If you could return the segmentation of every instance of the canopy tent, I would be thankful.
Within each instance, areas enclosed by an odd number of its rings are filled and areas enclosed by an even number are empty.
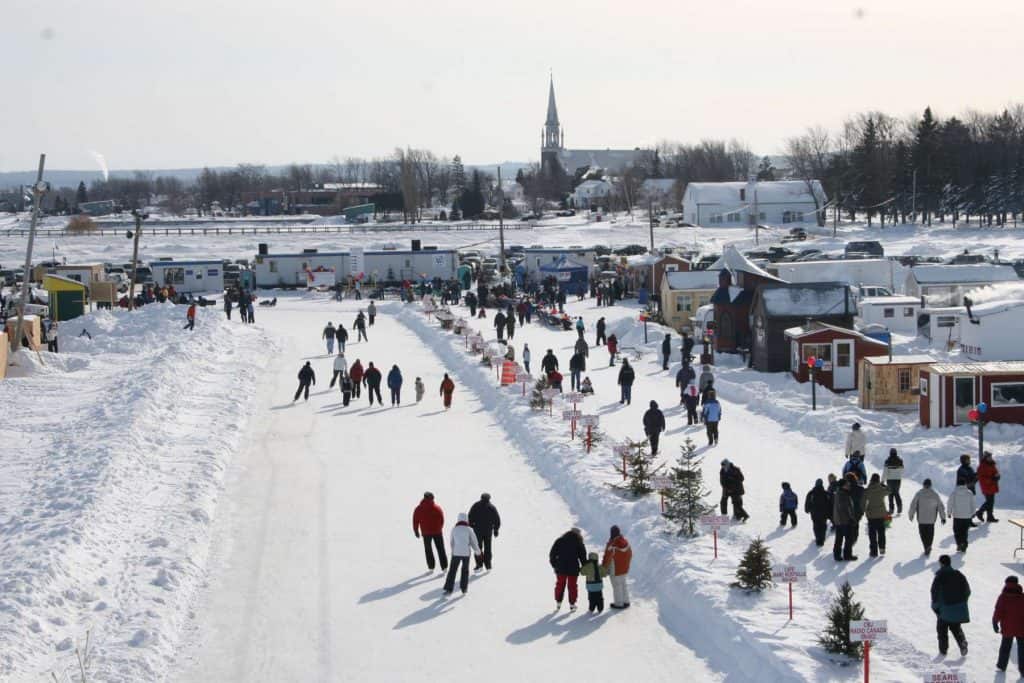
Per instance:
[[[586,293],[589,283],[589,267],[571,260],[563,256],[554,262],[540,266],[541,275],[544,280],[550,276],[555,277],[560,291],[569,294],[581,295]]]

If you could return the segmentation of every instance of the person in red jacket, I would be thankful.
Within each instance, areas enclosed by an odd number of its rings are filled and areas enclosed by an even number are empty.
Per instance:
[[[605,549],[602,565],[607,569],[613,591],[613,599],[609,607],[617,609],[622,609],[630,607],[630,601],[626,578],[631,564],[632,552],[630,545],[617,526],[611,526],[610,537]]]
[[[999,520],[994,517],[994,502],[995,496],[999,491],[998,483],[1000,476],[998,469],[995,464],[992,453],[984,450],[982,458],[977,469],[977,479],[985,501],[975,514],[979,521],[998,522]]]
[[[349,370],[349,375],[353,384],[353,398],[359,398],[361,393],[360,389],[364,373],[364,370],[360,360],[357,358]]]
[[[556,388],[561,394],[562,390],[562,385],[563,375],[556,370],[553,370],[547,374],[547,378],[548,386],[552,388]]]
[[[615,356],[617,352],[617,347],[618,341],[616,335],[612,334],[607,337],[606,346],[608,351],[610,355],[609,367],[614,365]]]
[[[185,327],[182,329],[194,330],[195,323],[196,309],[195,303],[190,303],[187,309],[186,315],[187,321]]]
[[[1010,576],[1006,578],[1003,590],[996,603],[992,621],[995,632],[1002,634],[1002,641],[1000,647],[996,666],[1001,671],[1005,671],[1008,664],[1013,641],[1017,642],[1018,666],[1020,673],[1024,677],[1024,592],[1016,576]]]
[[[442,508],[434,502],[434,494],[428,491],[423,494],[423,498],[413,513],[413,525],[414,535],[418,538],[422,537],[427,565],[432,572],[435,567],[435,559],[431,544],[436,547],[440,568],[442,573],[447,569],[448,561],[443,540],[444,514]]]
[[[446,372],[444,378],[440,386],[440,394],[443,398],[444,407],[446,410],[451,407],[452,397],[455,387],[454,383]]]

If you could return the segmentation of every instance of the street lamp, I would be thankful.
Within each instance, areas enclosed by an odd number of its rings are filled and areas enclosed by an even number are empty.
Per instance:
[[[640,319],[644,325],[644,343],[647,344],[648,342],[648,330],[647,326],[648,320],[648,316],[646,312],[640,312]]]
[[[978,431],[978,457],[980,462],[984,452],[984,442],[983,433],[984,427],[987,422],[986,416],[988,409],[988,405],[984,402],[979,402],[976,407],[968,412],[968,418],[972,423],[977,425]]]
[[[823,359],[810,356],[807,360],[807,365],[809,369],[810,380],[812,385],[812,410],[816,410],[816,371],[822,369],[824,365]]]
[[[131,213],[135,220],[135,229],[134,233],[130,230],[126,232],[126,237],[130,239],[134,238],[132,264],[132,269],[128,301],[129,310],[134,310],[134,293],[137,280],[139,239],[140,239],[142,221],[149,218],[149,213],[141,213],[134,208]]]

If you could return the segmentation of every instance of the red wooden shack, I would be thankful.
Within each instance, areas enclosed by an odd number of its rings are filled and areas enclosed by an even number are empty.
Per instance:
[[[926,427],[944,427],[970,423],[967,413],[983,401],[988,407],[986,415],[989,422],[1024,424],[1024,361],[994,361],[967,363],[938,363],[921,369],[919,376],[920,404],[920,423]]]
[[[858,388],[858,369],[861,359],[870,356],[880,356],[888,354],[888,345],[854,330],[813,321],[808,325],[790,328],[785,331],[785,337],[790,345],[790,369],[794,377],[801,383],[811,380],[807,361],[809,357],[820,358],[824,361],[823,368],[815,371],[816,382],[835,392]]]

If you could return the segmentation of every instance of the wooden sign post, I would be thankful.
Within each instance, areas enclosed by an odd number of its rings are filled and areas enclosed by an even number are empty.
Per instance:
[[[522,384],[522,394],[525,398],[526,394],[526,385],[532,380],[532,376],[528,373],[524,372],[519,372],[516,376],[516,380]]]
[[[599,416],[595,415],[582,415],[579,419],[579,424],[582,426],[586,426],[587,430],[586,437],[586,449],[587,453],[591,453],[592,443],[592,428],[598,426],[599,422]]]
[[[630,447],[626,444],[615,445],[614,451],[616,455],[621,456],[622,460],[622,470],[623,480],[627,479],[627,459],[631,451]]]
[[[571,440],[574,440],[575,436],[575,428],[576,420],[582,416],[581,411],[567,409],[563,411],[563,420],[570,421],[570,426]]]
[[[871,642],[887,635],[887,622],[884,620],[868,620],[850,621],[850,641],[860,641],[864,643],[864,683],[869,683],[870,677],[870,650]]]
[[[803,567],[789,566],[773,569],[772,574],[773,580],[779,583],[788,583],[789,601],[789,620],[793,621],[793,584],[806,579],[806,571]]]
[[[730,517],[726,515],[705,515],[700,518],[701,525],[712,528],[713,534],[714,559],[718,559],[718,549],[717,540],[718,528],[728,526],[732,523]]]
[[[549,404],[549,414],[553,416],[553,401],[554,397],[562,393],[557,389],[550,387],[542,390],[542,396],[548,400]]]
[[[662,515],[665,511],[665,502],[664,495],[665,491],[672,488],[672,479],[668,476],[655,476],[650,478],[651,487],[659,492],[660,500],[660,509]]]

